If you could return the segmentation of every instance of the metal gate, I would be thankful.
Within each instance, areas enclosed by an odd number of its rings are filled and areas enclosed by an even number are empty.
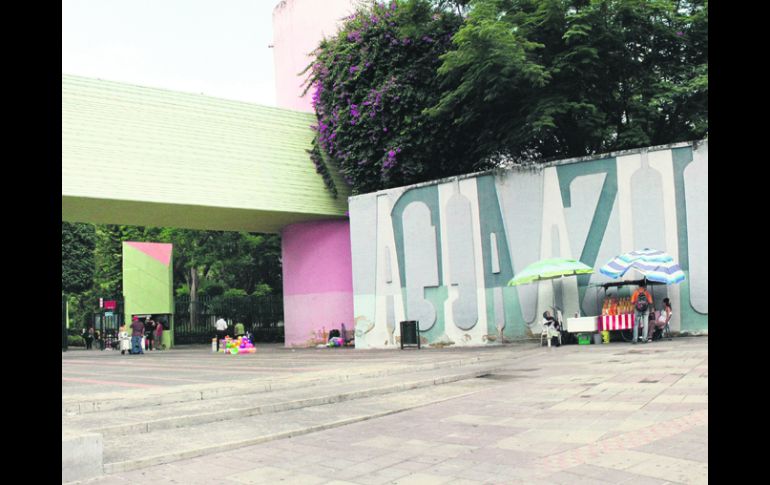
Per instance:
[[[253,334],[255,342],[284,342],[283,311],[283,299],[279,296],[266,296],[260,297],[244,296],[242,297],[200,297],[195,301],[191,301],[189,297],[176,297],[175,302],[174,327],[175,344],[202,344],[209,343],[215,334],[215,321],[221,316],[233,325],[239,322],[244,324],[245,329]]]

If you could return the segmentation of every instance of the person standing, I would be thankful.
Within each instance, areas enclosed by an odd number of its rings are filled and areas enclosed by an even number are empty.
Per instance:
[[[132,330],[132,347],[131,354],[144,354],[144,351],[142,347],[142,338],[144,334],[144,324],[139,321],[138,317],[134,316],[132,320],[131,328]]]
[[[217,352],[219,352],[220,340],[224,339],[226,334],[227,327],[227,323],[221,316],[216,322],[215,326],[216,328]]]
[[[153,351],[153,346],[156,328],[156,323],[150,315],[146,320],[144,325],[145,333],[145,350]]]
[[[636,344],[638,340],[640,326],[643,326],[643,332],[642,343],[647,343],[648,329],[648,323],[649,309],[653,302],[652,296],[646,288],[646,282],[642,281],[631,297],[631,301],[634,306],[635,316],[635,324],[633,330],[633,338],[632,343]]]
[[[156,342],[157,341],[156,345],[156,349],[157,351],[158,347],[162,345],[162,335],[164,330],[164,326],[162,322],[157,320],[156,324],[155,335]]]
[[[245,335],[245,331],[244,324],[239,322],[240,323],[236,323],[234,328],[235,338],[242,337]]]
[[[92,343],[94,339],[95,335],[93,326],[89,326],[88,328],[84,330],[83,335],[86,345],[86,349],[88,350],[92,349]]]

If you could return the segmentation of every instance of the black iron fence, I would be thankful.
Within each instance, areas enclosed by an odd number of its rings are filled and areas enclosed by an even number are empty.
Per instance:
[[[209,343],[215,334],[214,324],[218,318],[223,317],[231,324],[229,331],[232,335],[235,323],[243,323],[246,331],[252,333],[255,342],[271,343],[284,341],[283,312],[283,300],[281,296],[256,296],[228,297],[200,297],[194,302],[188,297],[176,297],[174,301],[174,344],[198,344]],[[104,310],[94,311],[92,325],[102,335],[117,335],[118,329],[124,322],[123,299],[116,299],[116,309],[108,311]],[[66,299],[62,297],[62,349],[67,350],[67,334],[80,334],[74,330],[66,331]]]
[[[174,338],[176,344],[209,343],[215,334],[214,324],[219,317],[225,318],[231,325],[228,331],[232,334],[235,323],[243,323],[246,331],[253,334],[255,342],[284,342],[283,311],[283,299],[279,296],[263,296],[223,297],[200,297],[194,302],[188,297],[179,297],[175,299],[174,327],[175,333]]]

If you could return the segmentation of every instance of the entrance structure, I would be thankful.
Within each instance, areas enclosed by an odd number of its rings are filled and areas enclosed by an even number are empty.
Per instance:
[[[303,344],[312,330],[343,323],[352,328],[353,316],[347,198],[343,180],[334,180],[341,189],[336,199],[326,190],[321,176],[316,173],[306,151],[311,148],[313,114],[196,95],[73,76],[62,75],[62,217],[63,221],[276,233],[291,226],[284,238],[283,256],[293,270],[283,272],[283,284],[291,298],[285,301],[286,346]],[[337,303],[311,312],[293,312],[290,303],[295,300],[319,305],[326,293],[330,293]],[[322,280],[330,268],[341,268],[333,286],[325,286]],[[330,241],[348,241],[341,245]]]

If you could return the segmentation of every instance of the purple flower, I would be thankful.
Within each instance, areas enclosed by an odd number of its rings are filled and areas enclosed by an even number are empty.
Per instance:
[[[349,73],[351,74],[355,74],[355,72],[359,69],[358,66],[351,66],[349,69]]]
[[[388,131],[387,127],[384,127],[383,130],[383,132],[387,132]]]
[[[390,169],[396,165],[396,155],[402,150],[397,147],[395,149],[391,149],[387,151],[385,160],[383,163],[383,170]]]
[[[373,16],[371,17],[371,21],[373,24],[377,24],[379,20],[377,16]]]
[[[423,36],[422,39],[423,41],[428,42],[433,42],[433,39],[431,37],[427,36]]]
[[[316,82],[318,83],[315,83],[315,89],[312,96],[312,105],[315,110],[320,101],[323,88],[321,84],[321,83]]]
[[[349,33],[347,37],[349,41],[353,41],[358,42],[361,40],[361,36],[360,32],[357,30],[350,33]]]
[[[680,36],[680,37],[684,35],[685,34],[681,31],[679,31],[675,34],[678,36]]]

